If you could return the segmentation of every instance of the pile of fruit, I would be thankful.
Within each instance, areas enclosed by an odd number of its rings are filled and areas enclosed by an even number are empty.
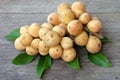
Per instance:
[[[54,59],[62,58],[64,61],[69,62],[73,61],[74,60],[76,56],[76,52],[74,48],[73,47],[74,43],[78,45],[79,46],[86,46],[87,50],[91,53],[96,53],[100,51],[101,49],[101,42],[100,38],[102,38],[97,36],[93,34],[95,34],[102,36],[98,33],[102,33],[100,31],[102,27],[102,23],[101,22],[98,18],[92,17],[92,15],[91,14],[86,12],[86,8],[84,4],[80,2],[75,2],[70,6],[69,4],[63,3],[59,5],[58,4],[57,12],[54,12],[49,15],[47,19],[48,22],[46,23],[41,24],[41,25],[37,23],[34,23],[29,26],[27,25],[21,27],[20,30],[20,37],[17,38],[15,42],[15,48],[19,50],[26,50],[26,53],[29,55],[35,55],[39,53],[40,55],[44,56],[48,54]]]
[[[102,23],[99,18],[93,16],[89,13],[86,11],[86,7],[84,3],[80,2],[75,2],[71,5],[66,3],[61,3],[57,8],[57,12],[53,12],[48,15],[47,22],[42,24],[34,23],[33,23],[30,25],[26,25],[21,27],[20,30],[20,36],[18,37],[17,38],[14,43],[16,49],[19,50],[25,50],[28,55],[33,56],[38,54],[42,56],[45,56],[49,54],[49,56],[53,59],[58,59],[60,58],[66,62],[70,62],[74,61],[77,55],[77,53],[74,47],[74,44],[86,48],[86,49],[89,53],[90,54],[95,54],[99,52],[101,50],[102,44],[101,40],[103,39],[103,36],[101,32],[102,27]]]

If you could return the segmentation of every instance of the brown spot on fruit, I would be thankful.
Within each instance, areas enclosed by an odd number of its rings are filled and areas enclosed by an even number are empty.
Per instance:
[[[51,18],[50,16],[50,20],[54,20]]]

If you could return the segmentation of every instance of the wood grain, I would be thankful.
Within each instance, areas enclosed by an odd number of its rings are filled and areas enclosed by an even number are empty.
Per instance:
[[[112,1],[114,0],[106,0],[108,1],[102,0],[83,0],[82,2],[86,4],[88,12],[92,13],[93,16],[96,16],[100,18],[103,23],[103,28],[102,32],[112,40],[112,43],[110,43],[103,45],[103,51],[105,56],[110,59],[110,60],[113,65],[113,67],[109,68],[103,68],[96,66],[90,62],[87,58],[86,54],[82,51],[78,50],[80,57],[81,67],[82,65],[81,70],[74,70],[69,68],[65,62],[60,59],[58,60],[54,60],[53,63],[52,67],[48,70],[46,71],[41,80],[120,80],[120,31],[120,4],[119,6],[120,0]],[[23,66],[16,66],[12,64],[11,63],[12,59],[18,54],[21,53],[15,49],[13,43],[4,39],[4,36],[14,29],[23,25],[29,24],[27,25],[29,25],[34,22],[41,23],[45,22],[47,21],[47,17],[49,13],[55,11],[58,4],[62,2],[70,3],[70,4],[76,0],[28,0],[0,0],[0,80],[39,80],[39,78],[37,78],[35,68],[37,63],[37,59],[30,64]]]
[[[49,13],[55,11],[56,11],[57,5],[64,2],[64,3],[68,3],[71,4],[77,0],[53,0],[55,1],[51,0],[29,0],[31,1],[27,0],[0,0],[0,13]],[[114,0],[106,0],[108,1],[102,0],[80,0],[85,3],[87,7],[87,11],[89,12],[102,13],[109,13],[114,12],[112,13],[119,12],[120,12],[120,5],[119,7],[120,0],[112,1]]]

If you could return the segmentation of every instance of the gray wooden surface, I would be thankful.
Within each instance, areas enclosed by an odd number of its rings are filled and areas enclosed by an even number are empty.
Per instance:
[[[86,56],[83,52],[79,52],[80,56],[81,68],[81,70],[74,70],[69,68],[66,64],[66,63],[61,60],[54,60],[51,68],[45,72],[44,76],[43,76],[42,80],[120,80],[120,0],[80,0],[85,3],[87,7],[87,11],[98,17],[102,20],[104,26],[102,32],[111,39],[114,42],[103,45],[103,49],[104,55],[108,57],[113,65],[113,67],[109,68],[103,68],[96,66],[89,61]],[[4,39],[4,36],[10,32],[11,30],[26,24],[32,24],[30,23],[36,22],[41,23],[46,22],[46,19],[49,13],[55,11],[58,4],[62,2],[66,2],[71,4],[73,2],[77,0],[0,0],[0,80],[38,80],[40,79],[36,77],[35,67],[36,69],[37,60],[34,61],[30,64],[23,66],[16,66],[12,64],[11,65],[11,61],[19,52],[14,48],[13,43]]]

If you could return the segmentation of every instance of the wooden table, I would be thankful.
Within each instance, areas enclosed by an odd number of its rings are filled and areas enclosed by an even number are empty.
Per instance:
[[[113,67],[109,68],[104,68],[96,66],[90,62],[85,54],[81,52],[78,54],[80,54],[81,70],[74,70],[69,68],[65,62],[60,59],[61,60],[54,60],[52,66],[49,70],[47,70],[43,76],[42,80],[120,80],[120,0],[81,0],[86,4],[87,8],[87,11],[98,17],[102,20],[103,24],[103,28],[102,32],[112,40],[112,43],[105,44],[103,47],[103,51],[105,56],[110,59],[110,60],[113,65]],[[71,3],[77,0],[0,0],[0,80],[38,80],[40,79],[36,77],[36,73],[35,68],[36,68],[37,60],[34,61],[30,64],[23,66],[16,66],[12,64],[11,65],[11,61],[19,52],[14,47],[13,42],[8,41],[4,39],[4,36],[14,29],[27,24],[29,25],[34,22],[42,23],[47,21],[47,17],[49,13],[56,11],[56,8],[59,3],[64,2]]]

